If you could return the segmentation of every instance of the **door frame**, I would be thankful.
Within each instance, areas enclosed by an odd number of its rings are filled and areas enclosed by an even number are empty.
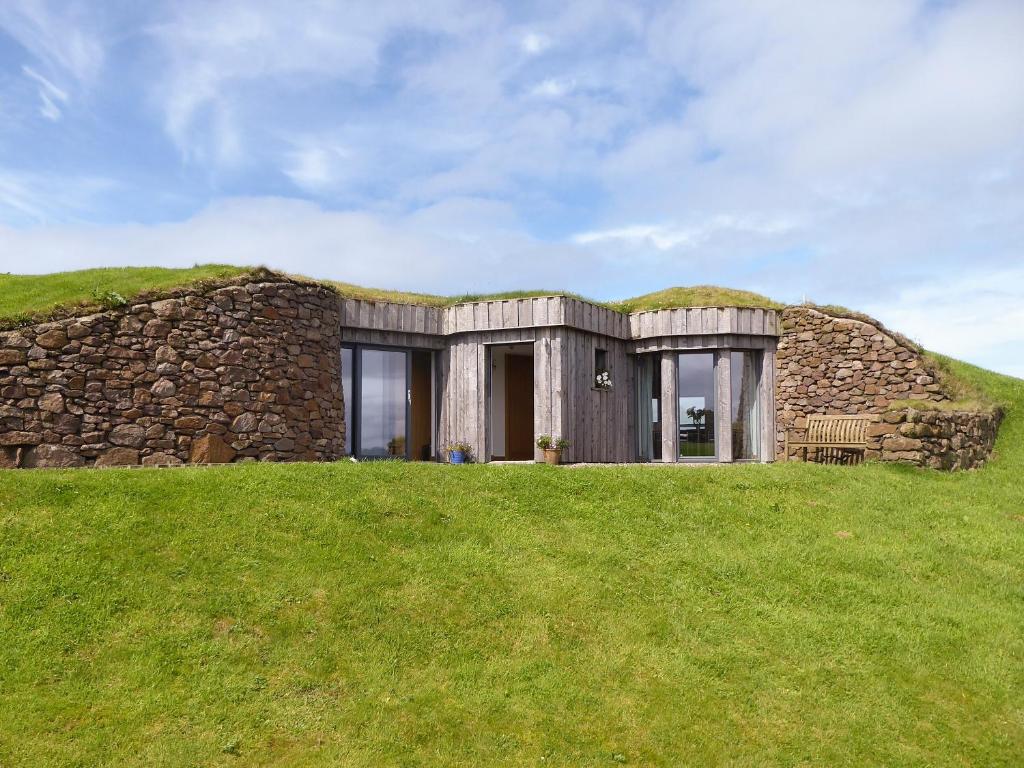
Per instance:
[[[532,377],[534,388],[536,388],[536,357],[535,338],[527,338],[511,341],[485,341],[481,343],[484,349],[484,386],[485,400],[483,414],[484,426],[484,454],[487,462],[492,461],[493,445],[493,425],[492,421],[493,413],[493,383],[494,351],[495,347],[526,346],[531,347],[531,358],[533,362],[533,368]],[[531,416],[531,434],[536,435],[536,411]],[[507,453],[507,433],[506,435],[506,455]]]
[[[391,457],[361,454],[361,390],[362,352],[366,350],[403,353],[405,361],[405,451],[399,458],[410,460],[411,454],[411,394],[412,352],[421,351],[430,354],[431,369],[430,384],[430,401],[426,406],[430,413],[431,435],[431,459],[436,458],[436,423],[437,383],[435,379],[436,365],[436,351],[431,349],[353,342],[345,342],[341,346],[352,351],[352,393],[345,392],[343,396],[352,398],[352,423],[345,426],[351,433],[352,456],[359,460],[379,460]]]

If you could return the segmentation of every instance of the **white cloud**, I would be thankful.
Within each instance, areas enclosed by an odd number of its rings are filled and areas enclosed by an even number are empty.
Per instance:
[[[45,63],[48,70],[63,72],[85,86],[94,83],[105,62],[105,47],[100,33],[96,28],[97,20],[92,3],[71,2],[58,4],[39,0],[23,0],[19,2],[0,3],[0,27],[36,58]]]
[[[526,32],[520,40],[520,45],[523,51],[530,55],[537,55],[544,52],[551,47],[552,43],[551,39],[547,36],[543,34],[535,32]]]
[[[322,142],[315,140],[302,140],[294,150],[288,153],[284,173],[300,188],[316,192],[326,191],[336,187],[351,175],[353,160],[352,154],[346,147],[330,142]]]
[[[661,251],[668,251],[693,249],[706,243],[713,237],[722,232],[743,233],[761,236],[773,236],[788,233],[797,226],[794,221],[787,219],[768,220],[725,214],[718,214],[690,227],[679,227],[660,225],[639,225],[580,233],[572,237],[573,241],[584,245],[607,243],[635,246],[649,246]]]
[[[185,2],[174,5],[168,20],[150,26],[149,32],[165,61],[167,75],[162,86],[152,95],[165,118],[165,128],[185,157],[206,160],[201,118],[204,109],[231,114],[236,111],[247,86],[255,82],[282,87],[285,92],[327,82],[341,82],[364,86],[372,85],[383,45],[397,32],[407,29],[438,32],[456,31],[476,22],[481,13],[472,4],[443,0],[413,4],[395,2],[342,4],[320,3],[304,6],[300,11],[288,5],[260,5],[240,0],[219,3]]]
[[[563,96],[570,92],[574,86],[573,82],[556,78],[548,78],[535,85],[530,91],[532,95],[545,98],[558,98]]]
[[[95,176],[67,176],[47,173],[6,170],[0,166],[0,225],[19,226],[38,226],[66,222],[82,221],[90,210],[95,209],[96,201],[116,186],[116,182],[107,178]],[[19,258],[19,263],[23,266],[31,262]]]
[[[66,92],[55,85],[50,81],[26,65],[22,67],[23,73],[38,84],[38,92],[41,102],[40,112],[42,116],[52,121],[59,120],[62,113],[56,102],[64,104],[69,100]]]

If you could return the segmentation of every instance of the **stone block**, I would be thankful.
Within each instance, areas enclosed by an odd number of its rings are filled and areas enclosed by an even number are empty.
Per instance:
[[[0,432],[0,446],[18,446],[37,445],[41,443],[42,439],[41,435],[35,432],[23,431],[9,431],[5,432]]]
[[[41,411],[53,413],[62,413],[65,409],[65,403],[63,394],[52,392],[41,395],[37,401],[37,406]]]
[[[38,346],[48,350],[55,350],[63,348],[68,342],[68,338],[66,333],[63,329],[55,328],[43,332],[37,335],[35,341]]]
[[[178,457],[173,454],[163,452],[160,452],[149,455],[142,459],[142,467],[169,466],[177,466],[183,463]]]
[[[235,451],[218,436],[207,433],[193,440],[189,459],[191,463],[202,464],[230,463],[235,458]]]
[[[146,439],[145,430],[140,426],[136,424],[122,424],[113,428],[108,436],[108,440],[114,445],[127,447],[140,448],[145,445]]]
[[[66,468],[83,466],[85,462],[82,456],[76,452],[60,445],[43,444],[25,450],[22,457],[22,466],[28,468]]]
[[[107,450],[97,458],[94,466],[99,467],[126,466],[139,465],[139,452],[137,449],[124,447],[115,447]]]

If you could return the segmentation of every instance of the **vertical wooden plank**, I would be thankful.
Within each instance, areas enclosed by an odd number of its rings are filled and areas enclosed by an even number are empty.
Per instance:
[[[564,323],[564,301],[562,297],[549,297],[549,323],[555,325]]]
[[[719,462],[728,463],[733,462],[731,415],[731,358],[730,351],[726,349],[720,349],[715,351],[715,401],[716,445]]]
[[[662,462],[673,463],[679,461],[678,385],[678,353],[671,351],[661,352],[661,399],[662,421]]]
[[[750,336],[751,331],[751,322],[752,314],[754,310],[747,307],[742,307],[739,311],[738,323],[736,325],[736,333]]]
[[[487,424],[489,397],[490,372],[488,368],[488,349],[480,337],[474,345],[474,354],[477,376],[478,395],[475,402],[476,410],[476,441],[479,446],[479,455],[483,461],[489,461],[491,457],[488,435],[489,431]]]
[[[752,309],[751,333],[761,335],[764,333],[764,309],[759,308]]]
[[[703,318],[703,312],[702,308],[692,308],[688,310],[688,326],[691,330],[688,332],[691,334],[700,334],[704,333]]]
[[[717,313],[715,308],[700,308],[701,318],[701,334],[711,334],[716,332],[717,328]]]
[[[559,437],[567,437],[567,430],[564,419],[565,414],[564,407],[565,388],[563,381],[564,366],[563,361],[566,334],[570,332],[566,328],[552,329],[550,374],[551,398],[551,410],[552,428]]]
[[[520,327],[531,327],[534,325],[533,312],[533,299],[523,299],[517,301],[517,305],[519,318],[519,323]]]
[[[550,350],[549,329],[539,327],[534,345],[534,437],[543,434],[551,434],[550,411],[550,377],[549,372]],[[543,459],[543,455],[540,449],[534,446],[535,460],[539,461]]]
[[[529,300],[532,308],[532,317],[533,325],[538,326],[543,326],[547,325],[547,304],[545,299],[541,298],[534,298]]]

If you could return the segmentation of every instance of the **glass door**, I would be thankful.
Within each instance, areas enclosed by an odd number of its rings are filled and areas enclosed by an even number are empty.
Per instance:
[[[358,368],[359,385],[358,390],[359,427],[356,434],[356,455],[360,457],[377,458],[407,458],[409,386],[409,360],[407,351],[367,348],[358,348],[360,362]]]
[[[715,353],[702,352],[698,353],[680,353],[678,365],[679,450],[681,460],[712,460],[716,458],[715,429]]]

